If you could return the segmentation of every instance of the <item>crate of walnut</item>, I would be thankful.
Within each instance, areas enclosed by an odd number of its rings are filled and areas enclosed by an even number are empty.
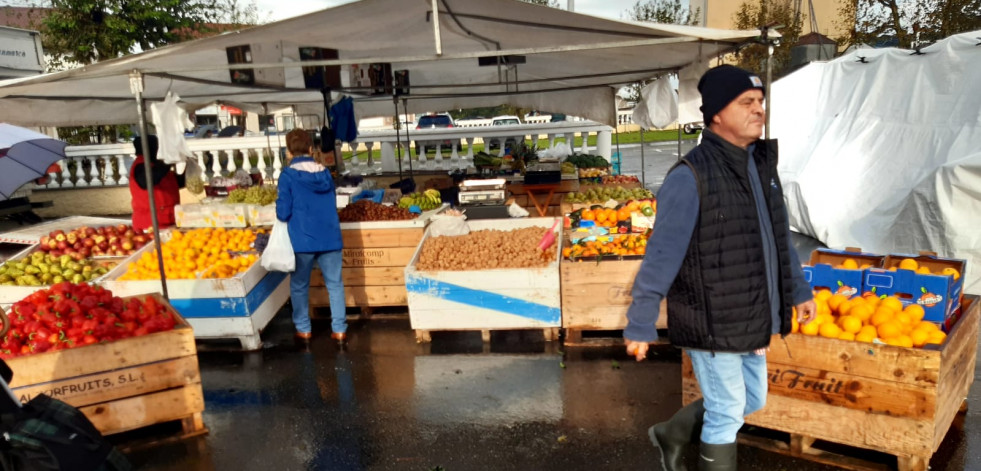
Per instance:
[[[492,229],[507,231],[531,228],[524,241],[514,240],[504,249],[487,246],[477,248],[484,255],[472,257],[461,253],[461,259],[468,259],[471,269],[463,270],[433,269],[427,267],[423,255],[428,241],[435,243],[451,243],[430,236],[428,230],[405,271],[405,277],[411,326],[417,333],[417,340],[428,341],[428,332],[434,330],[480,330],[488,339],[490,330],[509,329],[543,329],[547,340],[553,339],[561,325],[561,300],[559,286],[559,258],[561,254],[560,226],[552,229],[557,239],[544,255],[537,247],[539,240],[557,222],[558,218],[525,218],[518,219],[468,221],[472,236],[477,231]],[[481,268],[472,265],[479,260],[491,263],[499,259],[505,266]],[[512,263],[517,264],[523,259],[539,265],[523,268],[506,266]],[[491,250],[508,251],[512,254],[501,260]],[[517,253],[532,257],[527,260]]]

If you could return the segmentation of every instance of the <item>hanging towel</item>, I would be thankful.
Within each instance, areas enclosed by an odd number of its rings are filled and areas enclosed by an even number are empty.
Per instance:
[[[350,97],[345,97],[331,106],[329,114],[330,123],[335,133],[336,139],[345,142],[351,142],[357,139],[357,122],[355,117],[353,99]]]

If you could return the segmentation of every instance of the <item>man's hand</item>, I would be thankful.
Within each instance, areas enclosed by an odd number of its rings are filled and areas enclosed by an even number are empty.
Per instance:
[[[626,348],[628,355],[634,356],[638,362],[645,359],[649,347],[648,343],[644,342],[638,342],[630,340],[625,338],[625,342]]]
[[[816,305],[813,299],[811,299],[796,306],[797,316],[798,321],[801,325],[805,325],[815,320],[817,316],[816,309]]]

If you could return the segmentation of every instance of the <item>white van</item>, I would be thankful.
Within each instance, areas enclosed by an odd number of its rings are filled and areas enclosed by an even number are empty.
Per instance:
[[[518,125],[522,124],[520,120],[517,116],[504,115],[494,117],[491,124],[493,127],[500,126]],[[498,137],[493,138],[489,138],[485,141],[488,150],[495,149],[499,147],[502,138]],[[509,137],[511,136],[504,138],[505,143],[505,147],[514,147],[519,141],[523,141],[524,137],[522,136]]]

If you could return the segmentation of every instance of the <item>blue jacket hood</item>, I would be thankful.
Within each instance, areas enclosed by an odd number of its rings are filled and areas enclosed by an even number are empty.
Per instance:
[[[315,162],[309,157],[302,156],[294,158],[290,165],[289,170],[293,172],[296,183],[315,193],[326,193],[334,190],[334,185],[330,173],[326,170],[315,172],[294,168],[293,164],[305,162]]]

